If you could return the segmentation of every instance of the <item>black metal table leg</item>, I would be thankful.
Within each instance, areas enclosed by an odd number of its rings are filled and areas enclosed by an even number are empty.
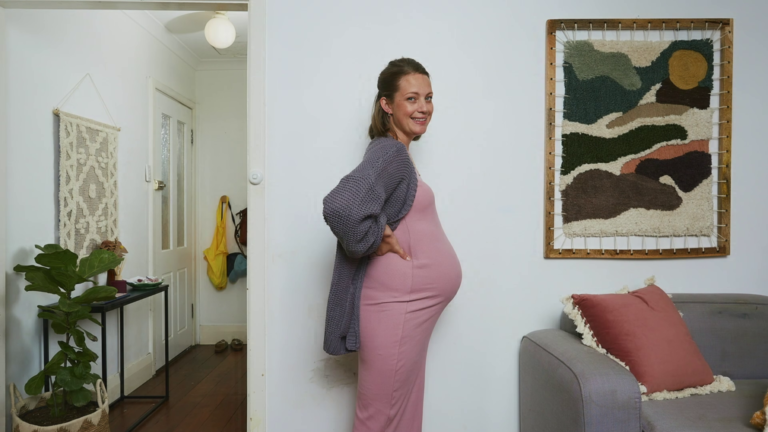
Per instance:
[[[120,324],[119,322],[120,330],[120,335],[119,339],[120,347],[120,372],[119,370],[120,378],[120,395],[118,400],[122,400],[124,397],[124,379],[125,381],[124,372],[125,368],[124,361],[125,360],[124,353],[124,308],[121,306],[119,309]]]
[[[43,339],[44,367],[49,361],[49,338],[48,329],[49,325],[48,323],[48,319],[43,319]],[[50,391],[49,380],[46,377],[44,386],[46,392]]]
[[[102,328],[101,326],[102,356],[101,360],[102,362],[102,380],[106,388],[108,388],[107,383],[107,353],[106,330],[106,312],[101,312],[101,320]]]
[[[146,412],[130,426],[126,430],[126,432],[131,432],[165,403],[169,401],[170,385],[169,372],[170,374],[169,363],[169,316],[168,311],[169,307],[167,286],[164,292],[164,318],[165,340],[164,350],[165,360],[165,380],[166,390],[164,396],[141,396],[127,395],[123,396],[123,399],[128,400],[146,400],[159,399],[158,403]]]

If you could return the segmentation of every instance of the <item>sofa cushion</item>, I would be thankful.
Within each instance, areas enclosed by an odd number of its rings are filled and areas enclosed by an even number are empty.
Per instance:
[[[765,343],[768,326],[768,297],[764,296],[743,294],[673,294],[672,300],[681,312],[693,338],[715,375],[724,375],[734,379],[768,379],[768,344]]]
[[[756,432],[756,429],[749,424],[749,420],[754,412],[761,408],[762,398],[768,387],[768,379],[761,380],[734,380],[737,391],[694,396],[682,399],[658,401],[653,400],[642,402],[641,409],[642,432]]]

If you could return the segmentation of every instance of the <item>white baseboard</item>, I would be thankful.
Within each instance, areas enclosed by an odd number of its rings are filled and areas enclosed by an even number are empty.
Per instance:
[[[154,374],[152,358],[152,354],[147,354],[146,356],[134,362],[126,367],[124,378],[125,379],[124,390],[124,394],[129,394],[151,378]],[[108,377],[108,387],[107,389],[110,401],[116,400],[119,396],[120,377],[119,373]]]
[[[237,338],[243,341],[243,343],[247,343],[247,325],[201,325],[199,328],[200,340],[200,344],[205,345],[212,345],[223,339],[231,343],[232,338]]]

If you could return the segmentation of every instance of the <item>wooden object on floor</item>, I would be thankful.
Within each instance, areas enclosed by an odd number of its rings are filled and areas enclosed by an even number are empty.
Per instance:
[[[177,357],[170,365],[170,400],[135,430],[139,432],[170,432],[175,431],[196,432],[215,432],[219,431],[234,432],[246,430],[247,384],[246,376],[247,366],[247,351],[234,352],[229,350],[216,354],[212,345],[197,345]],[[110,409],[110,425],[113,432],[120,432],[134,421],[136,417],[145,411],[151,403],[141,401],[129,400],[117,404]],[[152,394],[163,389],[165,378],[164,370],[160,370],[157,375],[137,389],[132,395]]]

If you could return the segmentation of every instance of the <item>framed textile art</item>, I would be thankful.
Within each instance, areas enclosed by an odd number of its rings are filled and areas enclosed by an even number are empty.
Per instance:
[[[730,195],[733,57],[732,19],[584,19],[547,21],[545,258],[660,258],[726,256],[730,253]]]
[[[103,240],[115,240],[119,235],[118,231],[117,160],[118,128],[62,111],[59,113],[59,142],[60,150],[59,173],[59,223],[60,245],[75,252],[81,258],[90,254],[92,250],[98,248]]]

